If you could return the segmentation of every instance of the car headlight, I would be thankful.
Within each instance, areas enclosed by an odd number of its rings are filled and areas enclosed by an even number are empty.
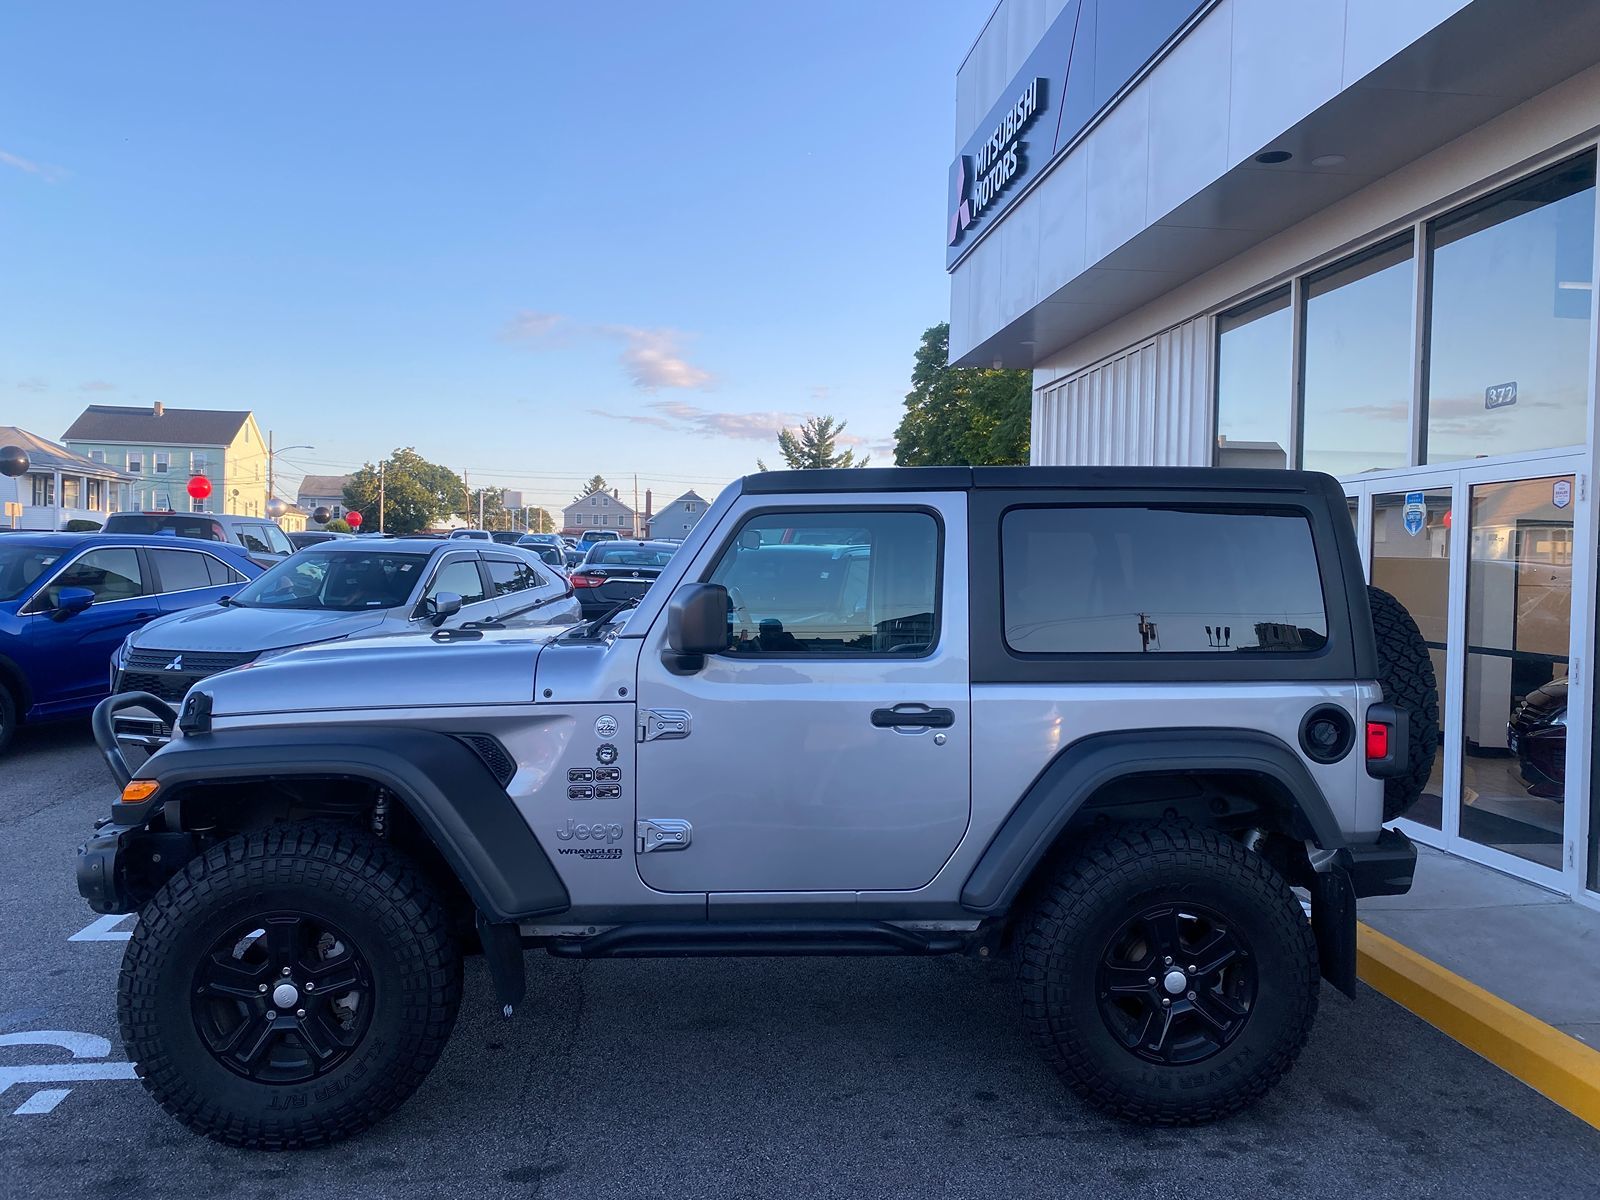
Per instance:
[[[112,658],[113,666],[120,670],[125,666],[130,652],[134,634],[130,632],[114,652]]]

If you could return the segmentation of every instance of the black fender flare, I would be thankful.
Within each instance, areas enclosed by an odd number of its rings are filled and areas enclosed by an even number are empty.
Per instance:
[[[315,777],[356,779],[375,783],[394,793],[433,843],[479,909],[490,921],[505,922],[566,911],[571,897],[531,828],[483,761],[466,744],[449,734],[409,727],[353,725],[217,731],[178,738],[149,759],[134,776],[159,782],[159,790],[142,804],[113,804],[112,821],[119,826],[146,825],[157,807],[189,785]]]
[[[1079,810],[1100,789],[1116,780],[1139,776],[1193,773],[1244,773],[1262,777],[1289,799],[1320,846],[1331,851],[1344,847],[1345,837],[1325,797],[1298,754],[1278,738],[1256,731],[1221,728],[1167,728],[1124,731],[1091,735],[1068,745],[1045,767],[1001,825],[969,875],[961,894],[963,908],[992,916],[1007,910],[1036,866]]]

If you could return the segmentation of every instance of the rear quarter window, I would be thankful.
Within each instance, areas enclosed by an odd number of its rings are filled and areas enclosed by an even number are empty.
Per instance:
[[[1091,506],[1021,507],[1005,513],[1001,526],[1002,599],[1005,643],[1013,653],[1034,654],[1311,653],[1327,645],[1328,625],[1310,522],[1295,511],[1230,510],[1164,506]]]

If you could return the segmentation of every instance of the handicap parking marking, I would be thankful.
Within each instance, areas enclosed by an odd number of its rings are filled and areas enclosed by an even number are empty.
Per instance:
[[[124,942],[130,940],[132,935],[131,929],[119,930],[116,926],[136,920],[137,914],[109,914],[98,918],[68,938],[68,942]]]
[[[137,1078],[133,1063],[125,1061],[94,1062],[76,1061],[67,1063],[0,1066],[0,1095],[14,1085],[42,1083],[69,1084],[92,1081],[132,1080]],[[102,1036],[75,1031],[37,1030],[0,1035],[0,1048],[12,1046],[54,1046],[69,1051],[74,1059],[105,1059],[111,1052],[111,1042]],[[44,1115],[54,1111],[72,1088],[42,1088],[29,1096],[12,1112],[14,1116]]]

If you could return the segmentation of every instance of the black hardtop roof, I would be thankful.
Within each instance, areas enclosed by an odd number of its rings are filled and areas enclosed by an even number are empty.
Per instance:
[[[848,468],[765,472],[744,476],[740,481],[741,490],[748,494],[910,491],[947,491],[981,489],[1079,489],[1236,491],[1325,494],[1342,490],[1332,477],[1318,472],[1263,469],[1199,467],[940,466],[936,467]]]

